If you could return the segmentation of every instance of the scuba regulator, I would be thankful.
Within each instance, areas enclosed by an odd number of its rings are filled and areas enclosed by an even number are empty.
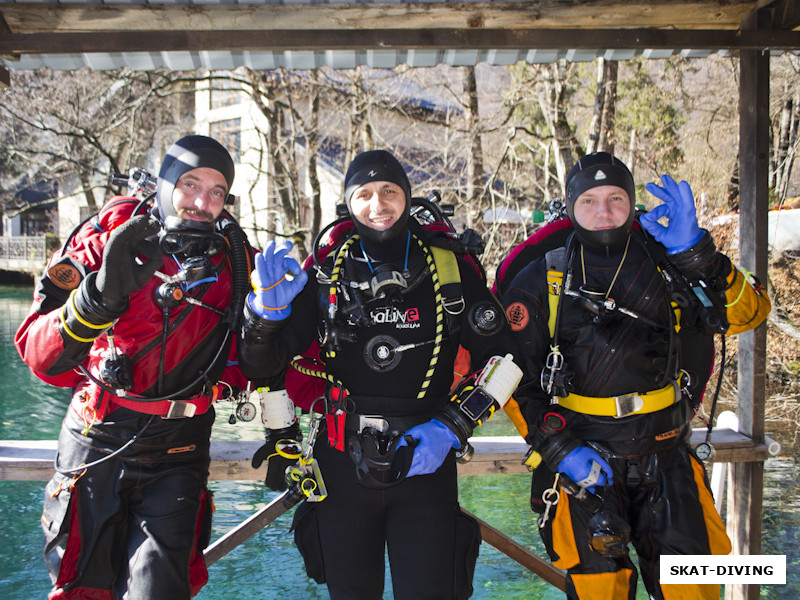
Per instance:
[[[178,272],[172,276],[156,271],[155,275],[163,281],[154,291],[154,301],[165,313],[165,337],[169,311],[183,302],[208,309],[222,316],[228,325],[228,331],[212,363],[195,380],[176,393],[154,398],[132,397],[139,401],[155,401],[180,397],[199,383],[220,357],[232,331],[237,330],[241,319],[241,311],[249,286],[249,259],[247,255],[246,238],[237,223],[224,211],[215,222],[181,220],[175,213],[160,217],[161,210],[157,205],[150,209],[151,218],[159,218],[161,229],[158,234],[158,244],[164,254],[170,255],[179,267]],[[217,270],[210,258],[224,251],[229,252],[233,278],[233,297],[230,307],[223,311],[208,305],[188,295],[189,291],[199,285],[217,280]],[[108,330],[109,354],[100,364],[99,380],[93,377],[96,383],[124,397],[124,392],[133,388],[133,364],[131,358],[116,349],[112,328]],[[133,214],[137,214],[157,196],[158,180],[145,169],[133,168],[128,175],[112,174],[110,180],[113,185],[126,186],[130,195],[142,199]],[[242,410],[242,420],[250,420],[252,411]],[[100,230],[98,216],[87,218]],[[229,398],[240,395],[231,391]],[[234,197],[229,195],[226,202],[232,201]],[[82,226],[82,222],[73,234]]]

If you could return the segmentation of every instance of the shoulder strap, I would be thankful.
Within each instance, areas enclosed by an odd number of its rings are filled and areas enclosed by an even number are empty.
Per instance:
[[[548,224],[541,228],[512,250],[497,269],[495,281],[492,291],[500,296],[506,291],[513,278],[532,261],[542,257],[548,251],[566,245],[566,241],[573,229],[571,221],[565,218]]]
[[[549,311],[548,322],[548,329],[552,340],[554,334],[557,311],[566,260],[566,247],[563,246],[549,251],[545,254],[545,260],[547,268],[548,300]]]
[[[455,253],[450,250],[434,246],[430,246],[439,279],[440,284],[443,297],[443,307],[448,314],[459,314],[463,311],[465,304],[459,268]]]

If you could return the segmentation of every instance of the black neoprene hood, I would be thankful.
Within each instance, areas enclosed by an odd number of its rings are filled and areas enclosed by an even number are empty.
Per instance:
[[[408,218],[410,213],[411,193],[411,185],[405,170],[398,160],[390,152],[383,150],[375,150],[361,153],[356,156],[351,163],[346,173],[344,181],[344,199],[350,214],[360,235],[365,238],[380,243],[386,242],[395,238],[406,229]],[[405,210],[398,220],[388,229],[384,231],[377,231],[359,222],[353,214],[351,206],[351,198],[354,192],[361,186],[375,181],[386,181],[398,185],[403,191],[405,195]]]

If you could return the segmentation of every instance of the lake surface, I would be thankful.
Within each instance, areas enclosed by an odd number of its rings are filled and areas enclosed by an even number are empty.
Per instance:
[[[306,577],[301,558],[289,531],[291,512],[283,516],[211,567],[209,584],[195,597],[201,600],[321,600],[328,597],[325,589]],[[26,287],[0,287],[0,440],[56,439],[71,392],[47,386],[33,376],[19,358],[13,345],[13,335],[29,308],[32,290]],[[51,585],[41,557],[42,537],[39,523],[44,482],[0,482],[0,510],[3,526],[0,530],[0,597],[4,600],[28,600],[45,597]],[[787,586],[762,586],[761,598],[787,600],[800,599],[800,467],[789,457],[777,457],[766,462],[763,554],[787,554]],[[529,477],[524,475],[468,476],[459,479],[461,505],[542,557],[546,556],[537,532],[535,515],[529,510]],[[564,595],[488,545],[482,544],[474,582],[474,600],[530,600],[560,598]],[[212,539],[216,539],[277,496],[258,482],[210,482],[216,506]],[[260,422],[229,424],[230,404],[219,404],[214,439],[263,439]],[[502,414],[484,426],[482,434],[509,435],[515,430]],[[392,599],[389,575],[385,599]],[[647,598],[641,585],[637,598]]]

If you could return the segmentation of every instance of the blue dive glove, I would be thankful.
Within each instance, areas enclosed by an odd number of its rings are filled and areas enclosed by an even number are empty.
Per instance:
[[[556,470],[566,475],[581,487],[593,493],[596,486],[604,486],[613,484],[613,474],[610,465],[594,450],[586,446],[579,446],[567,454],[558,465]]]
[[[461,444],[453,431],[435,419],[408,429],[405,435],[411,437],[419,442],[414,451],[412,462],[406,477],[434,473],[443,463],[451,448],[459,448]],[[407,445],[405,437],[398,443],[397,448]]]
[[[307,280],[307,274],[293,257],[287,255],[292,250],[292,245],[289,241],[276,250],[274,241],[270,241],[261,253],[255,255],[255,268],[251,274],[251,283],[254,291],[249,294],[248,301],[251,310],[260,317],[267,320],[277,321],[287,318],[291,312],[291,301],[297,296],[304,286]],[[291,279],[286,278],[287,272],[295,276]]]
[[[665,202],[640,217],[642,227],[667,248],[668,254],[675,254],[687,250],[697,243],[704,236],[704,231],[700,229],[697,221],[695,203],[690,185],[685,181],[678,183],[668,175],[662,175],[661,180],[664,187],[651,183],[647,183],[646,191]],[[669,224],[665,227],[657,222],[663,216],[668,217]]]

